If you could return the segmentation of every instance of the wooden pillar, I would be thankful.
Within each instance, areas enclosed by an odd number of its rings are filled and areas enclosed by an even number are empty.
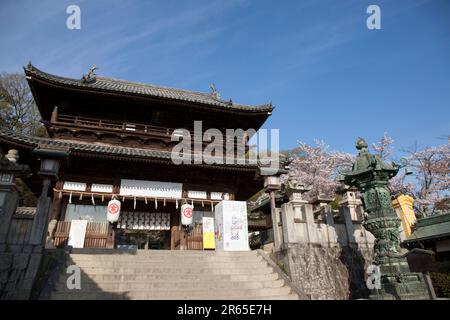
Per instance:
[[[51,115],[51,119],[50,122],[52,123],[56,123],[58,120],[58,108],[56,105],[53,110]]]
[[[59,220],[57,219],[61,216],[61,212],[62,196],[60,199],[59,194],[59,192],[55,192],[53,196],[52,207],[52,209],[50,219],[53,220]]]
[[[187,236],[184,228],[181,224],[181,221],[180,224],[180,250],[187,250]]]

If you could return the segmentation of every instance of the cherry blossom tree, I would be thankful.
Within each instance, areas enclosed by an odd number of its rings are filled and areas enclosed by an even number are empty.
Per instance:
[[[309,201],[320,194],[329,197],[334,197],[336,188],[338,184],[335,177],[346,167],[351,167],[354,160],[354,156],[348,153],[334,151],[330,151],[328,146],[324,141],[316,140],[313,146],[307,144],[303,142],[299,142],[299,146],[293,150],[290,155],[291,161],[290,166],[289,177],[293,177],[300,182],[313,188],[309,192],[305,193],[305,199]]]
[[[448,205],[450,196],[450,143],[442,145],[420,149],[416,145],[413,150],[405,150],[408,155],[407,160],[408,167],[412,170],[416,185],[413,191],[416,206],[416,210],[419,214],[425,216],[433,214],[439,211],[446,211],[450,210]]]
[[[396,162],[409,169],[411,174],[407,176],[404,170],[400,170],[398,174],[390,180],[389,186],[391,193],[395,196],[402,194],[408,194],[414,196],[417,216],[425,216],[441,211],[447,213],[450,209],[450,143],[442,145],[420,149],[416,146],[413,150],[402,151],[408,156]],[[329,150],[329,146],[323,141],[315,141],[315,145],[309,145],[303,142],[299,142],[299,146],[287,154],[291,160],[289,174],[283,177],[283,181],[289,176],[313,188],[305,194],[305,199],[309,201],[320,194],[330,197],[335,197],[337,185],[336,178],[339,173],[351,167],[355,157],[351,154]],[[394,140],[385,132],[379,142],[372,144],[373,152],[387,162],[391,162],[394,152]]]
[[[374,150],[375,154],[379,156],[382,159],[386,161],[390,158],[392,154],[394,149],[393,146],[394,140],[393,138],[389,136],[387,132],[386,133],[385,131],[383,136],[378,143],[373,143],[372,146],[373,151]]]
[[[372,148],[375,154],[383,160],[387,162],[393,162],[394,160],[396,163],[400,162],[401,166],[407,166],[407,159],[403,158],[399,161],[396,161],[392,158],[394,151],[393,145],[395,141],[386,131],[380,139],[377,143],[372,143]],[[390,191],[393,196],[397,196],[401,194],[413,194],[414,186],[411,182],[409,182],[404,171],[400,170],[396,176],[392,178],[389,182],[388,187]]]

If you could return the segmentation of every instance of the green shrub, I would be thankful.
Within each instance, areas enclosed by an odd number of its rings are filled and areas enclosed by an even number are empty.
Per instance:
[[[450,298],[450,273],[432,272],[431,271],[430,275],[433,285],[437,297],[448,298]]]

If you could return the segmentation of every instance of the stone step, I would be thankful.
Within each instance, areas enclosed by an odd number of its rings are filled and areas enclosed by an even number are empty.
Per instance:
[[[90,281],[81,281],[81,291],[105,291],[109,292],[124,291],[130,291],[149,290],[151,289],[173,291],[174,289],[179,290],[201,290],[199,289],[208,290],[228,290],[239,289],[244,290],[248,289],[269,288],[279,288],[284,286],[285,282],[281,279],[277,280],[255,281],[202,281],[174,281],[170,282],[164,281],[149,282],[135,281],[96,282]],[[56,285],[55,290],[60,292],[65,291],[69,292],[73,291],[68,289],[65,281],[61,281]]]
[[[276,300],[299,300],[299,298],[296,294],[292,293],[287,295],[270,296],[260,297],[226,297],[211,299],[213,298],[205,297],[183,298],[174,296],[173,298],[157,298],[159,297],[147,298],[148,299],[143,298],[135,299],[138,300],[261,300],[265,301]],[[53,293],[51,299],[52,300],[91,300],[87,297],[82,298],[72,294],[60,293]],[[122,297],[112,294],[109,296],[106,292],[104,295],[98,296],[94,300],[131,300],[131,298]]]
[[[159,268],[175,267],[180,268],[180,262],[172,261],[119,261],[113,260],[111,261],[67,261],[65,266],[76,264],[82,269],[93,267],[100,268],[100,267],[115,268],[144,268],[148,269]],[[202,261],[188,260],[189,261],[183,261],[182,267],[188,269],[220,269],[224,267],[238,269],[247,269],[264,267],[269,265],[264,261],[251,262],[245,261],[231,261],[226,263],[219,261],[210,261],[206,262]]]
[[[227,268],[222,266],[221,268],[209,268],[206,266],[198,267],[180,267],[179,265],[175,266],[171,265],[166,267],[163,266],[159,267],[111,267],[107,266],[95,267],[82,267],[81,272],[88,275],[101,274],[145,274],[143,273],[152,274],[196,274],[200,275],[209,274],[266,274],[273,273],[273,269],[268,266],[269,265],[263,266],[258,265],[242,268]],[[62,272],[66,273],[68,272],[64,271]]]
[[[93,255],[106,256],[110,255],[137,256],[157,256],[155,255],[164,256],[257,256],[257,251],[232,251],[198,250],[137,250],[115,249],[93,248],[83,248],[81,249],[72,249],[71,256],[76,255],[83,256]]]
[[[279,275],[274,272],[267,274],[224,274],[220,275],[204,274],[180,274],[176,275],[172,274],[97,274],[87,275],[82,273],[81,278],[82,283],[85,281],[101,282],[106,281],[169,281],[255,281],[274,280],[279,279]],[[60,277],[60,281],[64,283],[69,275],[63,273]]]
[[[250,289],[244,290],[238,289],[226,290],[188,290],[184,289],[168,291],[169,290],[144,290],[107,292],[97,291],[87,291],[83,290],[77,291],[73,290],[69,292],[52,292],[52,299],[85,299],[89,300],[112,299],[174,299],[247,299],[274,296],[283,296],[291,294],[291,288],[284,286],[286,287],[274,288]]]
[[[196,262],[216,262],[227,263],[236,261],[243,262],[251,262],[256,263],[266,261],[261,257],[254,256],[236,257],[171,257],[155,257],[137,256],[133,257],[119,256],[90,256],[82,257],[76,256],[78,257],[70,257],[66,260],[76,263],[80,263],[92,261],[99,262],[103,262],[108,263],[112,261],[129,262],[135,262],[139,263],[148,262],[179,262],[181,258],[185,262],[195,261]]]
[[[193,299],[298,299],[298,297],[285,282],[256,251],[236,252],[211,251],[139,250],[135,251],[111,249],[74,249],[66,262],[66,266],[75,264],[81,268],[81,290],[68,290],[66,280],[72,275],[63,270],[52,294],[52,299],[86,299],[90,300],[101,299],[176,299],[180,300]]]

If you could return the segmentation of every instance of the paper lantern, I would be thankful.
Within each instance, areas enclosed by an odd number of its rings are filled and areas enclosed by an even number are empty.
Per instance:
[[[193,210],[193,206],[189,204],[185,204],[181,206],[181,221],[183,225],[190,225],[192,224]]]
[[[121,202],[119,200],[113,199],[108,202],[107,211],[107,220],[112,223],[117,222],[119,218],[121,206]]]

